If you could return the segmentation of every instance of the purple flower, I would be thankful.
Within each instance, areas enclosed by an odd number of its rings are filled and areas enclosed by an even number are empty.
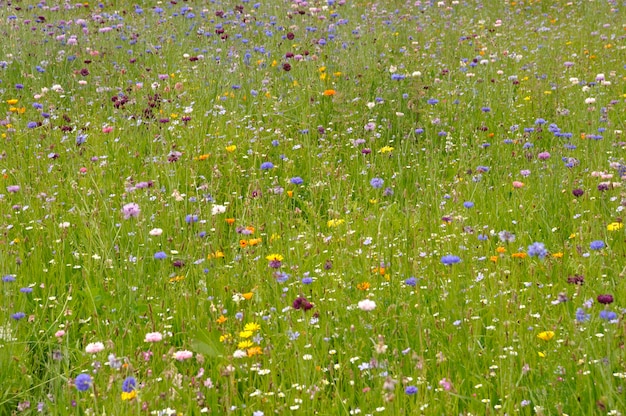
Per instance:
[[[539,242],[536,242],[528,246],[528,255],[532,257],[536,256],[540,259],[544,259],[548,253],[546,249],[544,244]]]
[[[595,250],[600,250],[605,247],[605,243],[601,240],[595,240],[590,243],[590,249]]]
[[[302,184],[304,182],[302,178],[300,177],[294,177],[290,179],[291,184],[298,185]]]
[[[538,159],[542,160],[546,160],[550,158],[551,156],[549,152],[542,152],[537,155]]]
[[[382,188],[384,184],[384,180],[380,178],[374,178],[370,181],[370,185],[374,188],[377,189]]]
[[[441,263],[443,263],[445,265],[452,265],[461,262],[461,261],[460,257],[452,255],[446,255],[441,258]]]
[[[80,374],[75,378],[74,383],[78,391],[86,391],[90,388],[92,383],[92,379],[90,375],[88,374],[83,373],[81,374]]]
[[[405,393],[408,395],[413,395],[417,393],[418,392],[418,388],[416,386],[410,385],[405,388]]]
[[[575,197],[579,197],[583,195],[584,193],[585,192],[581,189],[577,188],[573,190],[572,189],[572,193]]]
[[[306,277],[302,278],[302,283],[306,285],[311,284],[313,282],[313,278],[309,277]]]
[[[16,313],[11,315],[11,318],[17,321],[22,319],[26,316],[24,312],[18,312]]]
[[[607,310],[602,310],[599,315],[601,319],[604,319],[608,321],[612,321],[617,319],[617,315],[615,312]]]
[[[185,222],[188,224],[194,223],[198,221],[198,217],[197,215],[187,214],[185,218]]]
[[[271,162],[265,162],[261,164],[260,169],[263,170],[269,170],[273,168],[274,168],[274,164]]]
[[[613,303],[614,299],[612,295],[608,294],[602,294],[597,296],[597,301],[602,304],[607,305]]]
[[[167,256],[165,252],[161,251],[158,252],[154,254],[154,256],[155,259],[159,260],[167,258]]]
[[[590,315],[585,313],[584,309],[580,308],[578,308],[576,312],[576,321],[581,323],[589,320],[590,319]]]
[[[465,201],[467,202],[463,202],[465,203],[463,204],[465,208],[469,209],[474,207],[474,203],[470,201]]]
[[[128,393],[132,392],[136,387],[136,381],[134,377],[130,376],[123,381],[122,387],[122,391]]]
[[[415,287],[417,283],[417,279],[414,277],[408,277],[410,278],[406,279],[404,283],[408,286],[410,286]]]
[[[128,203],[123,206],[122,211],[123,215],[125,219],[128,219],[132,217],[134,218],[138,217],[139,214],[141,210],[140,209],[138,204],[134,203]]]
[[[2,281],[5,282],[14,282],[15,280],[15,275],[6,275],[2,277]]]
[[[11,186],[7,186],[7,192],[12,193],[17,193],[21,189],[19,185],[9,185]]]

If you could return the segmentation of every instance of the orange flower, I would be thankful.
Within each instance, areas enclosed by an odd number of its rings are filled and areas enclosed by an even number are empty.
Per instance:
[[[325,96],[332,96],[336,95],[336,91],[333,89],[328,89],[323,92],[324,97]]]
[[[289,190],[290,191],[287,191],[288,198],[289,196],[290,198],[293,197],[293,191]]]
[[[255,228],[251,226],[247,226],[246,229],[247,230],[251,232],[252,233],[256,232],[255,231]]]
[[[261,243],[262,241],[262,239],[260,238],[254,238],[256,239],[252,239],[248,240],[248,244],[251,246],[255,246]]]
[[[516,258],[523,259],[527,257],[527,253],[521,252],[517,252],[519,253],[514,253],[512,254],[512,258]]]
[[[249,347],[246,351],[249,358],[250,357],[257,355],[262,355],[262,350],[259,346],[255,346],[250,348]]]
[[[243,298],[247,300],[248,300],[252,299],[253,295],[253,292],[249,292],[242,294]]]
[[[370,287],[370,283],[368,282],[362,282],[358,284],[357,285],[357,289],[364,291],[368,290]]]
[[[248,244],[248,242],[246,240],[242,239],[239,242],[240,249],[241,248],[245,248]]]
[[[225,220],[228,225],[233,225],[235,223],[235,219],[233,218],[226,218],[226,220]]]
[[[559,252],[552,254],[552,257],[555,258],[562,258],[564,255],[564,253],[560,252]]]
[[[490,259],[490,261],[494,262],[495,264],[498,260],[498,256],[491,256]]]
[[[506,248],[505,248],[501,246],[499,246],[498,248],[497,246],[496,252],[502,254],[500,253],[504,253],[506,252]]]
[[[198,155],[198,160],[201,161],[203,161],[209,158],[210,156],[210,154],[203,154],[199,156]]]
[[[226,322],[227,320],[227,319],[224,315],[220,315],[220,316],[216,321],[217,324],[222,324]]]

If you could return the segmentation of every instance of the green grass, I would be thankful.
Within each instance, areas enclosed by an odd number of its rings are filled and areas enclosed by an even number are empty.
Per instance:
[[[528,1],[478,5],[473,2],[267,2],[160,3],[157,7],[115,1],[81,5],[21,3],[0,6],[3,40],[0,44],[0,215],[0,414],[287,414],[561,415],[624,414],[624,245],[623,211],[625,69],[622,57],[626,39],[618,3]],[[376,302],[371,312],[357,306],[365,298]],[[543,242],[546,251],[537,257],[531,244]],[[459,256],[458,264],[442,264],[446,255]],[[598,302],[602,293],[614,296],[610,305]],[[79,374],[89,374],[92,383],[81,386]],[[514,242],[500,239],[503,230],[514,234]],[[585,277],[583,285],[567,282],[576,275]],[[159,342],[145,341],[152,332],[162,335]],[[93,343],[102,343],[103,351],[91,353]],[[126,204],[140,207],[124,216]]]

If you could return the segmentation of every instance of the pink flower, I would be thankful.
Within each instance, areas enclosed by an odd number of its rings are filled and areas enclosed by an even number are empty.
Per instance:
[[[159,332],[150,332],[152,333],[147,333],[145,336],[145,342],[150,342],[152,343],[159,342],[161,341],[163,337],[161,333]]]
[[[101,342],[94,342],[96,343],[91,343],[86,346],[85,350],[87,353],[94,354],[103,351],[105,348],[103,343]]]
[[[364,311],[371,311],[375,309],[377,304],[373,301],[369,299],[364,299],[366,300],[359,301],[358,304],[359,309],[363,310]]]
[[[125,219],[128,219],[132,217],[138,217],[140,210],[139,205],[135,203],[128,203],[123,206],[122,211],[123,214]]]
[[[193,354],[191,351],[183,350],[182,351],[178,351],[173,354],[173,357],[175,360],[182,361],[192,358]]]
[[[542,160],[546,160],[550,158],[551,156],[549,152],[542,152],[537,155],[538,159]]]
[[[60,330],[58,331],[54,334],[55,336],[55,337],[59,338],[64,336],[65,335],[65,331],[64,330]]]
[[[524,185],[524,183],[519,181],[513,181],[513,183],[512,184],[514,188],[522,188]]]
[[[105,126],[102,128],[102,132],[105,133],[109,133],[113,131],[113,127],[111,126]]]

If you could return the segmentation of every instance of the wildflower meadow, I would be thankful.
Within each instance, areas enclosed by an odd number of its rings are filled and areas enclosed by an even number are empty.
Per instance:
[[[517,0],[497,1],[449,0],[223,0],[121,1],[7,0],[0,7],[0,415],[427,415],[626,415],[626,230],[623,225],[626,170],[626,3],[622,0]]]

